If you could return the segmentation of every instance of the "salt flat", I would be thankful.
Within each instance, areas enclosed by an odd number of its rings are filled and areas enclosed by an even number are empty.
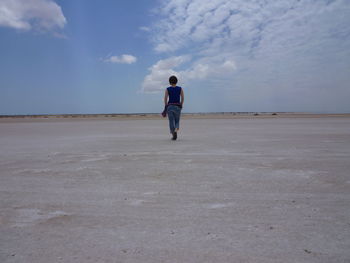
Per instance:
[[[170,141],[166,119],[132,120],[95,119],[0,122],[0,262],[51,262],[153,262],[256,262],[260,263],[289,262],[350,262],[350,118],[319,118],[183,119],[178,141]]]

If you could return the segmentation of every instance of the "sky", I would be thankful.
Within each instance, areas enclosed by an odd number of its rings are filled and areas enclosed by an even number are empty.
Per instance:
[[[100,113],[155,113],[163,111],[163,97],[170,75],[176,75],[185,93],[184,112],[287,112],[350,113],[350,0],[106,0],[102,1],[80,0],[0,0],[0,115],[15,114],[77,114]]]

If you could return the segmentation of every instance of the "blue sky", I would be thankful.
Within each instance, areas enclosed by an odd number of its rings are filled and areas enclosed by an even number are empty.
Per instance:
[[[161,112],[163,94],[169,75],[176,74],[179,78],[179,83],[185,90],[185,112],[226,111],[268,111],[319,112],[350,112],[350,2],[346,0],[250,0],[141,0],[137,1],[37,0],[0,0],[0,114],[114,113]]]

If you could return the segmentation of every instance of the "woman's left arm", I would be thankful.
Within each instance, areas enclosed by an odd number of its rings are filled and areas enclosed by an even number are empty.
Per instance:
[[[168,91],[166,88],[164,98],[164,105],[166,106],[168,102]]]

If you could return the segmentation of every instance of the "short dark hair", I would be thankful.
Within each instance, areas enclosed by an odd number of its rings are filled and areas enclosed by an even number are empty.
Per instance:
[[[174,76],[170,76],[169,81],[170,84],[177,84],[178,81],[176,76],[172,75]]]

